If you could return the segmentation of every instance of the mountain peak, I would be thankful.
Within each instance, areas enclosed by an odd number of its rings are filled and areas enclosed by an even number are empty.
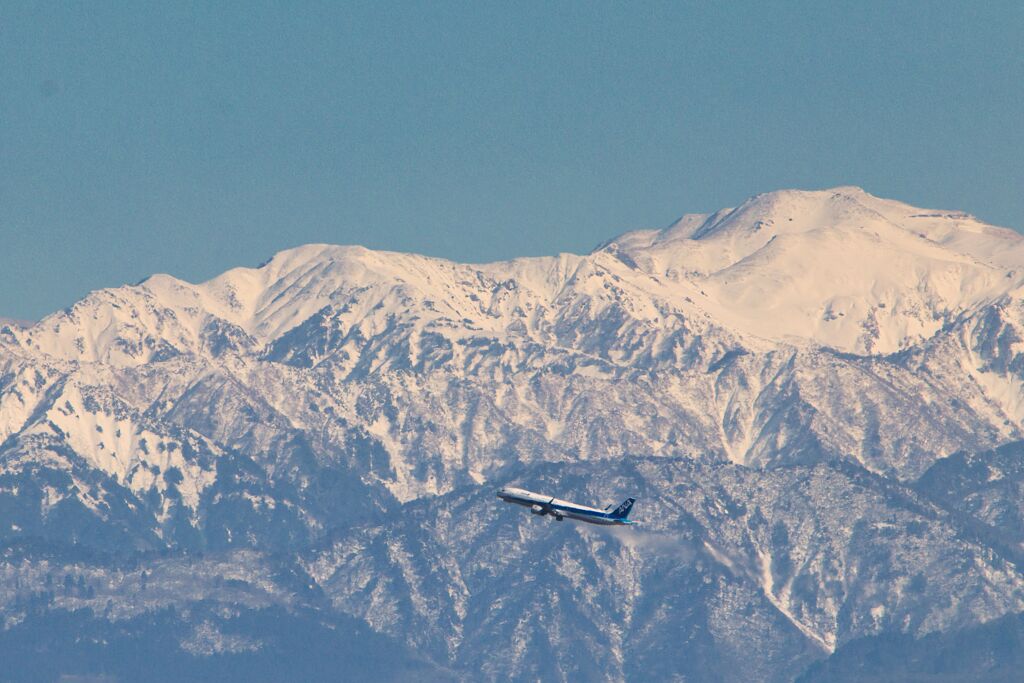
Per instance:
[[[1024,238],[1012,231],[986,226],[963,212],[921,209],[893,200],[876,197],[853,185],[819,190],[789,189],[755,195],[737,206],[708,214],[687,214],[665,229],[629,232],[609,241],[587,256],[557,256],[473,265],[424,256],[326,244],[307,244],[283,250],[258,267],[238,267],[197,285],[166,275],[155,275],[138,285],[94,293],[65,313],[54,314],[30,330],[11,332],[53,355],[84,360],[120,358],[133,365],[171,352],[206,348],[210,321],[255,345],[268,345],[326,310],[344,309],[362,335],[404,319],[417,329],[434,324],[497,333],[510,329],[544,330],[574,306],[589,306],[590,313],[624,305],[641,320],[653,321],[665,305],[692,315],[695,310],[730,331],[774,343],[786,340],[868,354],[896,352],[930,337],[946,323],[1015,291],[1024,281]]]
[[[665,229],[629,232],[607,243],[603,249],[618,253],[651,274],[694,286],[706,299],[705,308],[731,328],[769,339],[798,339],[858,353],[894,352],[929,337],[950,319],[992,302],[1023,283],[1020,271],[1024,260],[1024,238],[1015,232],[986,225],[964,212],[921,209],[898,201],[876,197],[853,185],[819,190],[781,190],[752,196],[736,207],[709,214],[687,214]]]
[[[843,185],[824,190],[825,191],[835,194],[864,195],[872,196],[859,186],[853,185]]]

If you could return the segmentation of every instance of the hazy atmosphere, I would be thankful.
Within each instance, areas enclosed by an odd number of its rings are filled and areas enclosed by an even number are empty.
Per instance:
[[[0,1],[0,681],[126,683],[630,681],[828,683],[883,681],[1019,683],[1024,666],[1024,3],[827,3],[41,3]]]
[[[1018,2],[722,3],[393,3],[4,3],[0,11],[0,316],[31,320],[68,305],[93,289],[135,281],[157,271],[200,282],[235,265],[255,265],[283,248],[311,242],[355,244],[476,262],[565,251],[582,254],[623,229],[666,226],[681,214],[733,206],[754,193],[792,187],[809,189],[851,184],[916,205],[970,211],[991,224],[1024,226],[1024,50],[1024,5]]]

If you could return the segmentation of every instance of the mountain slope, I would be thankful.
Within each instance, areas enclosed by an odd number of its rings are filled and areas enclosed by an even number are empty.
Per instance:
[[[589,253],[475,265],[353,247],[310,245],[281,252],[257,268],[237,268],[200,285],[159,274],[135,285],[100,291],[32,326],[0,324],[0,540],[7,550],[4,618],[13,628],[39,610],[129,605],[133,596],[103,583],[120,561],[154,565],[152,557],[226,557],[225,567],[264,563],[306,587],[297,603],[272,589],[266,605],[366,624],[440,666],[497,678],[635,677],[649,671],[700,678],[787,680],[848,641],[893,632],[922,635],[964,628],[1021,610],[1020,552],[994,528],[1020,525],[1011,463],[990,464],[1005,483],[984,482],[974,459],[959,472],[960,458],[1024,439],[1024,238],[957,212],[918,209],[853,188],[768,193],[710,215],[687,215],[666,229],[627,232]],[[649,528],[624,537],[551,526],[496,507],[489,490],[509,481],[598,502],[638,492]],[[59,573],[95,576],[93,602],[46,599]],[[167,606],[190,602],[169,585]]]

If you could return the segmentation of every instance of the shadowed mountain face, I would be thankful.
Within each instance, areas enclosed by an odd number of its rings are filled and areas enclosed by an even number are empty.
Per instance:
[[[26,646],[65,653],[25,679],[64,674],[136,677],[136,670],[107,663],[119,647],[160,647],[188,676],[259,670],[271,655],[288,662],[292,630],[318,643],[311,680],[336,664],[330,640],[341,634],[368,656],[393,662],[393,678],[583,679],[790,680],[835,652],[837,667],[872,638],[967,632],[1024,608],[1018,441],[1023,438],[1024,238],[959,213],[918,209],[849,187],[826,191],[770,193],[714,214],[685,216],[668,229],[625,233],[590,253],[477,265],[349,247],[311,245],[280,253],[258,269],[235,269],[198,286],[159,274],[136,286],[100,291],[30,327],[0,325],[0,611],[6,625],[0,648]],[[534,518],[495,500],[492,489],[509,482],[602,507],[635,494],[641,528],[609,531]],[[111,647],[64,647],[71,630]]]

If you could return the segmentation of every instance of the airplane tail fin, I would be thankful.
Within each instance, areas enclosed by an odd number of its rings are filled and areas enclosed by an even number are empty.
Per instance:
[[[610,513],[610,517],[614,519],[626,519],[628,516],[635,501],[635,498],[628,498],[613,511]]]

